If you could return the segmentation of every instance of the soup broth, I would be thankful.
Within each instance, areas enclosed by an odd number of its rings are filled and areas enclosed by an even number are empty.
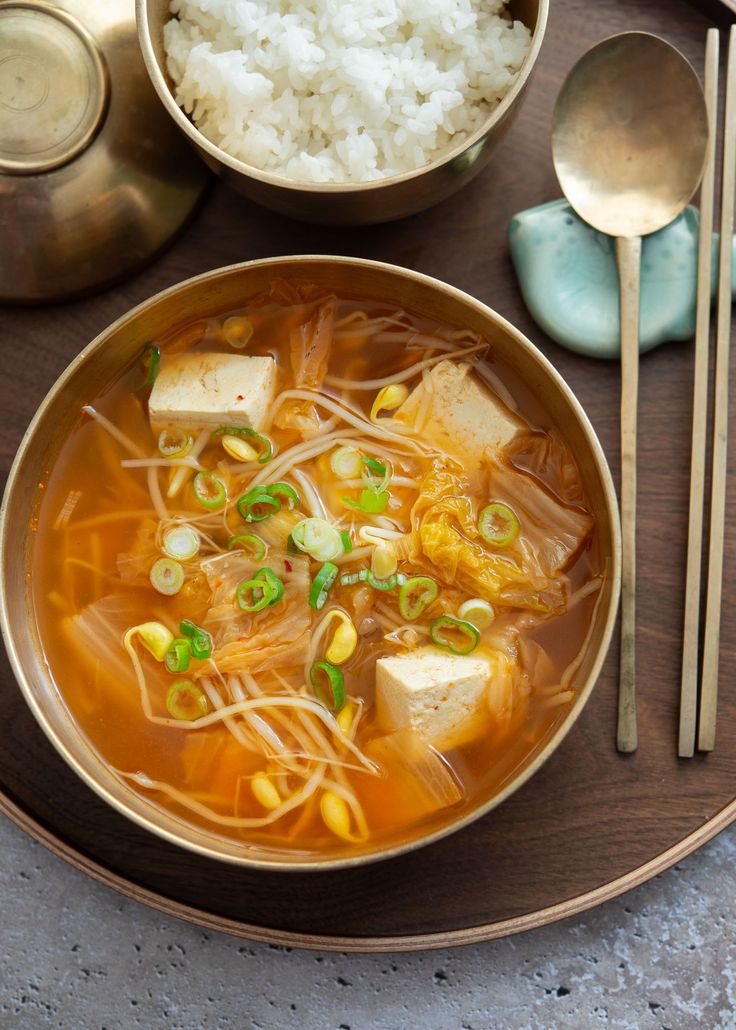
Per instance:
[[[60,696],[89,742],[131,790],[184,821],[244,844],[242,848],[327,857],[399,844],[446,825],[500,790],[521,763],[544,744],[575,698],[575,677],[602,584],[593,520],[574,458],[538,403],[487,360],[488,344],[474,334],[358,298],[332,295],[307,283],[279,281],[238,310],[184,326],[148,346],[140,360],[83,410],[44,487],[34,556],[33,592],[45,653]]]

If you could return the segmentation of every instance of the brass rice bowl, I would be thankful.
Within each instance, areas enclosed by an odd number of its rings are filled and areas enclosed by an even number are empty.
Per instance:
[[[420,169],[376,181],[361,183],[316,183],[291,179],[258,169],[230,156],[204,136],[174,100],[172,81],[167,71],[163,43],[163,27],[170,16],[168,0],[136,0],[136,17],[140,44],[147,71],[164,106],[176,124],[197,149],[205,162],[233,188],[268,208],[296,219],[324,224],[357,225],[392,221],[426,209],[446,198],[472,179],[483,169],[519,111],[526,88],[540,51],[548,17],[549,0],[510,0],[509,10],[514,18],[524,23],[532,32],[531,46],[514,85],[481,127],[463,141]]]
[[[563,379],[535,347],[502,317],[461,291],[416,272],[376,262],[349,258],[300,256],[255,261],[212,271],[171,287],[133,309],[100,334],[68,367],[43,401],[22,442],[10,474],[0,517],[0,619],[10,660],[26,701],[53,745],[81,778],[114,808],[160,837],[211,858],[266,869],[299,870],[345,867],[395,855],[446,836],[490,811],[530,778],[558,746],[578,718],[598,676],[613,632],[620,585],[620,538],[616,499],[606,459],[589,420]],[[593,620],[589,643],[575,680],[576,697],[560,721],[547,732],[501,790],[443,828],[408,837],[401,845],[379,848],[368,842],[349,852],[321,858],[262,848],[250,854],[246,846],[190,824],[141,797],[114,775],[76,725],[58,693],[45,662],[34,611],[29,574],[39,499],[38,484],[44,481],[82,408],[137,358],[144,342],[187,322],[242,306],[244,299],[265,289],[276,277],[297,277],[346,293],[420,312],[433,319],[480,333],[490,341],[495,358],[537,396],[576,457],[596,521],[597,546],[607,574]]]

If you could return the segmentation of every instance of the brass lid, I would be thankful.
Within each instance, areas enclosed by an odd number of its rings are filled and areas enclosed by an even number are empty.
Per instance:
[[[70,161],[90,143],[100,126],[107,104],[109,89],[106,65],[94,41],[79,23],[61,10],[46,9],[30,4],[18,4],[0,9],[0,170],[20,174],[44,172]]]
[[[40,0],[0,3],[0,239],[0,300],[36,302],[79,296],[128,275],[158,252],[181,226],[196,205],[209,176],[156,99],[138,49],[133,0],[64,0],[53,4]]]

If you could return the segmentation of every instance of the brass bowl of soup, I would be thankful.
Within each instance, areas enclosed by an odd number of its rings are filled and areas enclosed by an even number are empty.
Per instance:
[[[2,516],[2,625],[10,657],[24,697],[52,743],[83,780],[120,812],[159,836],[210,857],[248,866],[305,870],[367,862],[429,843],[490,812],[539,769],[573,726],[597,678],[610,640],[618,599],[620,547],[616,501],[605,457],[586,415],[561,377],[528,339],[492,310],[456,289],[409,270],[352,258],[294,257],[256,261],[213,271],[174,286],[135,308],[90,343],[51,389],[27,432],[10,475]]]
[[[237,191],[280,214],[311,222],[354,225],[385,222],[411,215],[438,203],[472,180],[486,165],[518,113],[544,38],[550,0],[511,0],[498,12],[473,3],[470,14],[454,5],[400,5],[402,23],[386,24],[385,10],[362,10],[361,24],[347,10],[344,16],[294,8],[288,26],[263,3],[250,5],[249,11],[222,16],[217,4],[183,3],[173,16],[169,0],[135,0],[139,39],[147,72],[167,112],[213,171]]]

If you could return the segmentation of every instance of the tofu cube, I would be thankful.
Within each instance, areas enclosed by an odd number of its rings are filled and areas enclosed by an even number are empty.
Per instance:
[[[430,645],[404,654],[380,658],[376,664],[376,700],[378,719],[388,733],[408,726],[437,750],[452,748],[482,735],[488,728],[490,720],[487,692],[497,664],[493,655],[453,655]]]
[[[162,354],[159,372],[149,398],[149,416],[154,432],[176,425],[195,430],[218,427],[231,421],[260,431],[274,396],[277,378],[276,362],[271,356],[247,356],[224,353],[195,352],[171,355]]]
[[[429,376],[429,387],[422,381],[396,411],[394,417],[412,426],[421,412],[425,412],[420,430],[423,436],[440,449],[467,464],[480,465],[486,450],[506,445],[525,423],[502,403],[473,373],[469,363],[444,360],[432,367]],[[431,399],[426,401],[428,391]]]

